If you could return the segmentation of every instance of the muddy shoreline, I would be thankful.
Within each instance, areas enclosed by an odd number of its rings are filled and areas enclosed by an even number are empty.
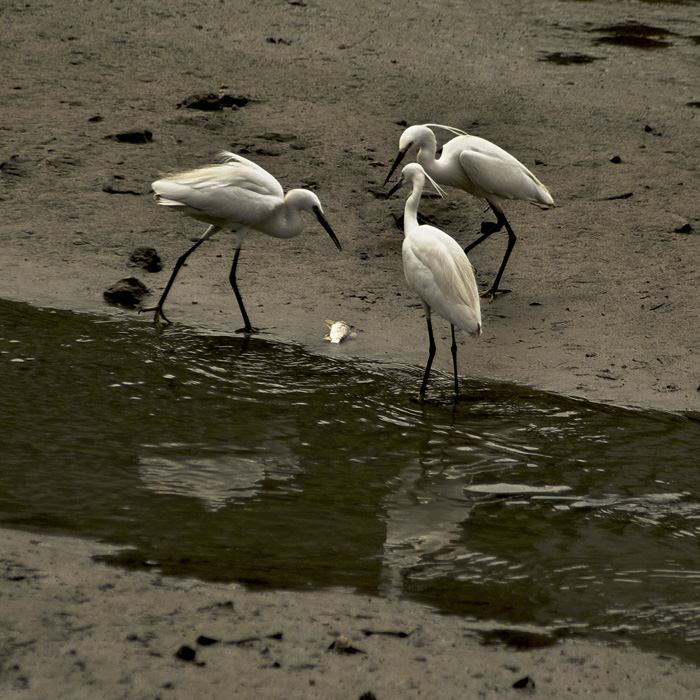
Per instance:
[[[82,13],[20,6],[6,9],[5,37],[13,49],[5,77],[2,191],[6,215],[1,228],[0,296],[42,305],[108,314],[130,313],[106,305],[101,294],[112,283],[134,272],[128,257],[139,244],[155,247],[163,258],[164,272],[138,275],[157,298],[177,257],[203,229],[197,222],[154,206],[149,183],[164,173],[210,163],[222,149],[244,153],[271,171],[285,187],[308,186],[317,192],[345,250],[339,254],[316,223],[290,243],[254,236],[245,243],[238,278],[255,323],[273,339],[297,342],[316,352],[326,352],[324,320],[342,318],[356,327],[359,337],[341,350],[347,356],[422,365],[426,354],[423,313],[403,281],[396,215],[402,214],[403,198],[384,201],[382,187],[405,123],[444,122],[490,139],[516,155],[551,189],[557,207],[547,212],[515,201],[506,212],[519,238],[502,284],[513,291],[484,306],[484,334],[478,341],[462,338],[461,373],[612,403],[675,411],[695,411],[700,403],[696,297],[700,243],[697,205],[698,97],[696,6],[623,2],[520,4],[505,1],[463,10],[437,2],[408,18],[398,3],[331,8],[303,3],[257,3],[234,8],[174,6],[162,14],[148,3],[127,11],[91,2]],[[178,323],[230,333],[241,324],[227,280],[233,241],[222,233],[194,255],[168,301],[169,315]],[[465,194],[452,191],[445,200],[426,200],[422,212],[464,244],[477,237],[486,206]],[[651,50],[601,43],[604,27],[632,23],[667,30],[668,48]],[[471,253],[482,287],[491,282],[505,248],[505,234],[497,234]],[[245,106],[206,111],[181,106],[188,96],[211,92],[247,97]],[[448,328],[442,323],[436,368],[449,369]],[[591,63],[560,63],[542,60],[556,52],[596,57]],[[153,134],[148,143],[129,143],[114,136],[132,130]]]
[[[0,297],[40,306],[115,317],[149,319],[103,300],[103,290],[124,276],[138,275],[156,300],[177,257],[203,232],[199,224],[154,206],[149,184],[163,174],[210,163],[222,149],[242,153],[273,173],[286,188],[309,187],[317,193],[344,249],[340,254],[317,224],[289,243],[251,236],[240,259],[239,282],[252,320],[270,340],[299,344],[315,354],[415,366],[418,378],[426,356],[425,327],[420,305],[403,282],[397,215],[402,213],[403,197],[384,200],[382,186],[406,123],[446,123],[491,140],[515,155],[549,187],[556,205],[546,212],[516,201],[505,211],[519,238],[502,283],[512,291],[483,306],[483,337],[460,339],[460,374],[473,381],[496,380],[622,406],[690,413],[700,410],[700,329],[697,312],[700,217],[697,209],[700,87],[697,4],[629,1],[448,3],[436,0],[412,9],[400,2],[188,2],[121,4],[95,0],[77,5],[9,3],[0,10],[0,34],[7,49],[2,81],[0,192],[4,215],[0,225]],[[1,594],[12,603],[2,697],[96,697],[191,697],[202,690],[256,697],[291,682],[289,697],[405,697],[408,692],[449,698],[469,687],[491,697],[516,692],[511,683],[530,674],[542,696],[563,697],[597,690],[598,697],[696,697],[698,670],[629,650],[567,640],[545,652],[516,656],[466,640],[461,623],[402,602],[363,601],[341,592],[296,600],[295,594],[259,594],[108,569],[90,562],[95,544],[5,532],[5,558],[40,573],[2,581]],[[193,591],[216,604],[233,591],[245,601],[272,600],[277,616],[295,606],[288,624],[302,630],[318,602],[346,611],[329,627],[356,642],[357,615],[371,605],[383,626],[414,615],[431,633],[409,675],[383,637],[371,684],[361,683],[342,657],[317,650],[318,630],[295,642],[300,652],[314,654],[314,678],[299,673],[303,658],[269,667],[254,656],[233,671],[218,645],[202,652],[207,669],[175,659],[173,645],[191,643],[203,604],[177,598]],[[231,333],[241,323],[228,280],[233,241],[224,234],[205,244],[184,268],[165,309],[175,323],[212,333]],[[486,207],[469,196],[452,191],[446,200],[426,199],[421,210],[465,246],[478,235]],[[505,235],[497,234],[470,255],[483,289],[492,281],[505,248]],[[132,250],[143,245],[155,247],[163,259],[164,271],[150,274],[128,264]],[[358,336],[336,347],[325,342],[325,318],[352,323]],[[214,111],[184,106],[189,96],[213,94],[236,98]],[[449,373],[448,326],[436,323],[438,346],[435,368]],[[626,25],[640,27],[653,48],[614,39]],[[479,662],[464,669],[464,658],[448,651],[462,646]],[[246,632],[257,637],[270,629],[252,626]],[[125,658],[118,672],[111,660]]]
[[[0,587],[4,631],[0,687],[4,699],[122,698],[269,697],[351,699],[422,697],[450,700],[461,695],[489,698],[518,697],[525,691],[546,698],[578,697],[695,698],[700,684],[700,669],[665,656],[641,652],[630,647],[585,641],[572,637],[558,640],[544,630],[513,629],[508,636],[502,626],[442,615],[421,604],[363,596],[342,589],[312,592],[251,592],[238,585],[223,585],[108,567],[94,559],[116,551],[112,546],[80,540],[3,530],[3,562],[7,571]]]

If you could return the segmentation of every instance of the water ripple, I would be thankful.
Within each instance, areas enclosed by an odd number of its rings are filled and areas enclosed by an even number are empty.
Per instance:
[[[693,656],[700,641],[700,575],[696,545],[700,534],[700,473],[695,468],[700,422],[682,416],[622,410],[500,384],[463,381],[465,400],[453,406],[450,382],[436,382],[435,397],[421,405],[414,395],[423,369],[311,357],[295,346],[269,344],[264,339],[198,335],[177,327],[157,335],[149,325],[116,323],[0,302],[0,411],[9,429],[0,434],[0,523],[101,538],[132,547],[128,561],[154,561],[166,573],[277,587],[352,586],[362,591],[416,597],[448,612],[514,623],[568,626],[614,636],[620,634],[653,648]]]

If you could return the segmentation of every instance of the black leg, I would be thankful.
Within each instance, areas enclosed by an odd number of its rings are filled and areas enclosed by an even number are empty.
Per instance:
[[[426,307],[426,316],[429,339],[429,355],[420,391],[421,398],[424,396],[428,381],[432,364],[436,351],[436,346],[433,334],[432,324],[430,316],[430,309]]]
[[[508,242],[506,251],[497,275],[491,288],[487,293],[487,295],[494,296],[499,289],[500,282],[508,261],[517,239],[511,227],[504,214],[500,213],[499,220],[501,220],[506,229],[508,234]]]
[[[490,289],[481,295],[493,298],[498,291],[500,282],[508,261],[517,239],[505,215],[490,202],[488,203],[496,216],[497,220],[496,225],[492,227],[464,249],[466,254],[493,234],[505,227],[508,234],[508,242],[505,254],[498,272],[493,284]]]
[[[457,401],[459,397],[459,385],[457,365],[457,347],[455,335],[454,325],[451,324],[452,343],[451,348],[452,355],[453,361],[454,379],[455,393],[455,401]]]
[[[218,227],[210,226],[207,230],[177,261],[166,286],[156,306],[145,309],[142,311],[154,311],[154,322],[157,326],[160,320],[164,321],[165,325],[169,325],[172,323],[167,318],[163,312],[163,306],[177,275],[191,253],[195,251],[201,244],[219,230]]]
[[[242,297],[238,288],[236,277],[236,271],[241,248],[240,244],[236,249],[229,277],[229,280],[237,300],[245,326],[235,331],[249,334],[256,332],[256,330],[251,325],[243,303]]]
[[[497,223],[488,228],[486,232],[470,244],[464,249],[466,255],[471,251],[471,250],[477,246],[489,237],[494,233],[501,230],[502,226]]]

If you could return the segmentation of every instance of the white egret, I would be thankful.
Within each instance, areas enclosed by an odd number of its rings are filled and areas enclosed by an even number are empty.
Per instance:
[[[417,161],[431,178],[440,185],[460,189],[478,198],[485,199],[497,217],[497,224],[491,224],[479,238],[465,248],[466,254],[491,235],[505,226],[508,234],[508,243],[506,251],[493,285],[484,295],[493,297],[498,290],[502,276],[516,241],[516,237],[503,211],[503,203],[507,200],[524,200],[540,206],[553,205],[553,200],[547,188],[521,163],[507,152],[489,141],[454,128],[435,124],[411,126],[404,131],[399,140],[399,152],[385,181],[385,185],[412,146],[418,147]],[[442,146],[442,155],[436,160],[436,137],[430,127],[443,128],[457,135]]]
[[[420,164],[412,163],[404,167],[400,179],[387,196],[391,195],[405,183],[410,183],[413,189],[405,204],[404,219],[404,241],[402,247],[402,255],[405,278],[410,288],[418,294],[422,302],[427,323],[429,340],[429,356],[420,390],[421,398],[425,392],[436,348],[431,321],[431,310],[449,321],[451,327],[455,396],[459,398],[459,389],[457,369],[457,346],[455,338],[455,326],[472,335],[478,336],[481,332],[481,312],[479,296],[472,266],[466,254],[461,247],[452,237],[435,227],[418,223],[418,207],[427,176]]]
[[[157,204],[176,209],[197,220],[209,224],[207,230],[177,261],[170,278],[156,306],[146,310],[155,312],[154,321],[157,325],[161,319],[167,326],[170,322],[163,313],[164,302],[179,271],[191,253],[205,241],[222,229],[232,230],[236,235],[236,247],[229,278],[243,318],[244,326],[236,332],[254,333],[245,309],[236,281],[236,270],[243,241],[251,229],[275,238],[286,239],[300,235],[306,223],[299,212],[306,211],[313,213],[338,248],[343,249],[325,217],[318,197],[307,189],[292,189],[285,195],[281,184],[263,168],[239,155],[224,151],[222,163],[206,166],[155,181],[152,186]]]

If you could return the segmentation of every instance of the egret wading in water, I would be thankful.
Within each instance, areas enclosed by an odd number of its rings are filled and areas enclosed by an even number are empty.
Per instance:
[[[485,199],[496,216],[496,223],[482,227],[483,234],[464,249],[466,254],[497,231],[505,227],[508,234],[507,248],[493,285],[484,295],[492,297],[499,291],[499,284],[516,241],[516,237],[503,211],[503,205],[506,200],[524,200],[543,207],[553,205],[553,200],[547,188],[521,163],[507,152],[489,141],[454,128],[435,124],[411,126],[404,131],[399,140],[399,152],[384,183],[385,186],[395,170],[409,151],[414,145],[418,150],[416,159],[433,181],[440,185],[460,189],[478,198]],[[446,129],[457,136],[442,146],[442,155],[435,159],[437,144],[436,137],[430,127]]]
[[[155,312],[154,321],[157,325],[162,320],[167,326],[171,323],[163,312],[163,306],[177,274],[191,253],[220,230],[229,229],[236,234],[236,246],[229,279],[243,318],[244,326],[236,332],[255,333],[249,320],[236,280],[236,271],[242,244],[247,234],[253,229],[275,238],[286,239],[295,237],[303,231],[305,222],[301,215],[302,210],[314,214],[338,248],[342,250],[340,243],[325,217],[318,197],[311,191],[304,189],[292,189],[285,195],[281,184],[263,168],[239,155],[224,151],[222,163],[202,167],[155,181],[152,186],[157,204],[179,210],[198,221],[209,224],[207,230],[177,261],[170,278],[156,306],[145,310]]]
[[[436,312],[450,323],[452,339],[451,347],[454,375],[455,400],[459,399],[459,388],[457,368],[457,346],[455,336],[455,326],[471,335],[478,336],[481,332],[481,312],[479,295],[471,263],[461,247],[452,237],[435,227],[418,223],[418,209],[427,176],[420,164],[412,163],[404,167],[400,179],[387,195],[387,198],[406,183],[412,184],[412,192],[406,201],[404,215],[404,241],[402,247],[402,258],[405,277],[409,286],[421,298],[427,323],[429,340],[429,355],[419,395],[424,396],[436,350],[430,312]]]

